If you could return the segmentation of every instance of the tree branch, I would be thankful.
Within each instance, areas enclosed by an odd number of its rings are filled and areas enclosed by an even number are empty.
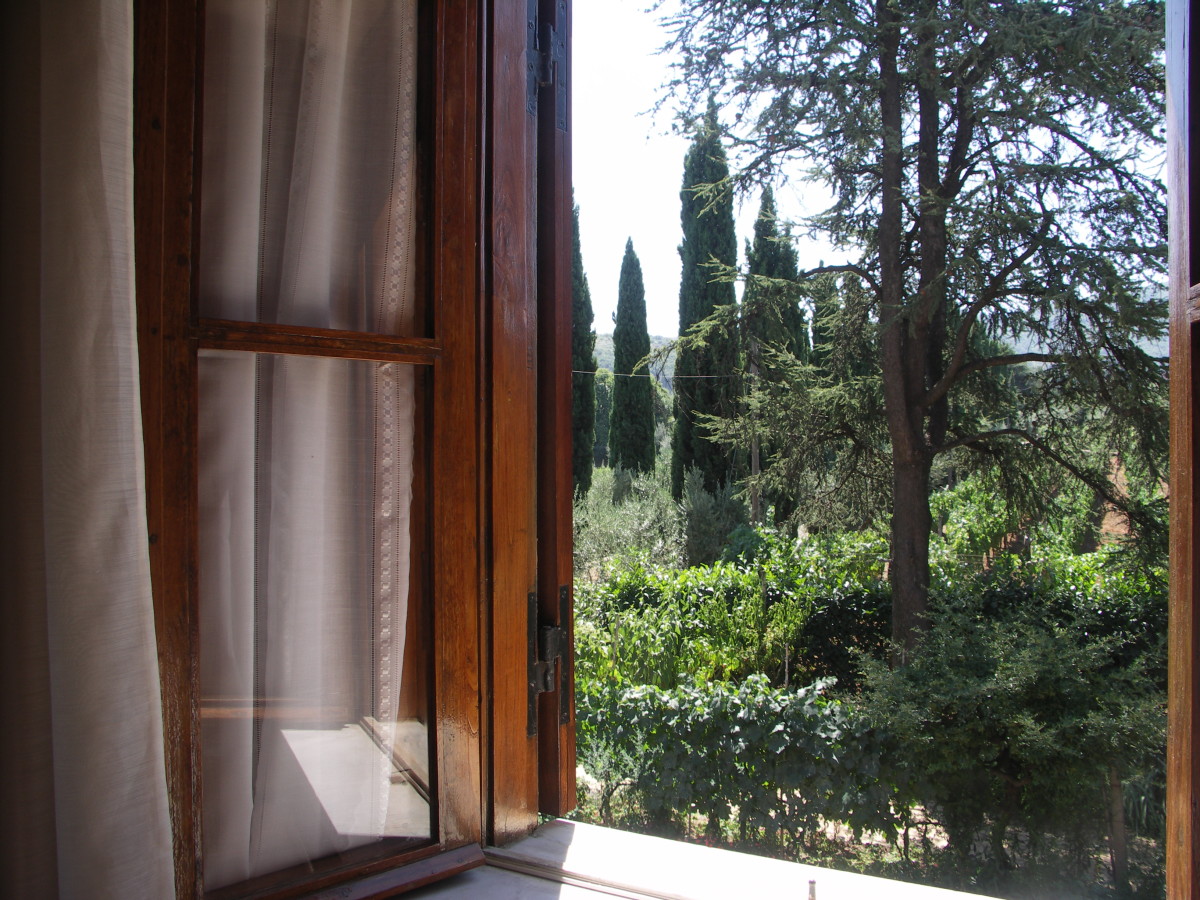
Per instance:
[[[1049,233],[1054,219],[1051,215],[1044,213],[1041,229],[1024,251],[1009,261],[991,280],[980,297],[969,306],[957,331],[953,355],[945,373],[939,381],[928,390],[918,403],[921,408],[927,408],[944,397],[962,374],[962,369],[968,346],[971,330],[980,313],[998,299],[1002,294],[1003,285],[1012,274],[1035,254]]]
[[[879,293],[879,285],[871,273],[857,265],[848,264],[841,265],[819,266],[799,272],[797,278],[799,282],[811,277],[823,274],[845,273],[854,274],[869,284],[875,293]]]
[[[1111,483],[1106,479],[1101,484],[1088,473],[1081,469],[1036,436],[1022,428],[1005,428],[980,433],[951,441],[936,448],[934,453],[942,453],[959,447],[980,444],[992,439],[1009,436],[1020,438],[1044,456],[1064,468],[1080,481],[1096,490],[1104,500],[1121,510],[1125,510],[1125,502],[1112,489]]]
[[[976,360],[962,366],[959,371],[959,378],[974,372],[993,367],[1015,365],[1032,362],[1058,363],[1064,361],[1068,358],[1060,354],[1031,353],[1013,354]]]

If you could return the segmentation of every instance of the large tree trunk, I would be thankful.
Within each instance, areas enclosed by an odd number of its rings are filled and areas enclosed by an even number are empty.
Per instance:
[[[880,212],[878,232],[879,260],[880,357],[886,414],[892,447],[893,475],[892,556],[891,570],[893,638],[901,649],[901,658],[911,650],[925,619],[929,583],[928,544],[932,524],[928,496],[932,455],[925,440],[925,410],[918,405],[926,387],[928,321],[905,305],[902,247],[903,144],[902,91],[898,70],[900,25],[898,15],[890,0],[877,0],[876,14],[880,30],[880,110],[883,129]]]
[[[915,454],[907,458],[898,453],[893,454],[893,484],[892,539],[890,577],[892,592],[892,638],[901,649],[899,664],[913,647],[921,630],[925,627],[930,576],[929,565],[929,539],[932,528],[932,518],[929,505],[930,457],[924,454]]]

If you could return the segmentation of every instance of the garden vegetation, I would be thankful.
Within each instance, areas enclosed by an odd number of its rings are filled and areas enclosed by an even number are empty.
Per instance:
[[[1084,490],[1056,492],[1052,516],[1022,525],[1023,541],[1011,541],[1014,516],[1008,504],[979,476],[939,490],[931,501],[942,527],[932,538],[929,627],[909,665],[891,668],[887,529],[807,534],[747,525],[744,503],[731,492],[706,493],[699,477],[689,478],[681,504],[670,498],[668,468],[661,463],[653,474],[633,476],[603,468],[576,507],[576,657],[580,814],[594,821],[779,856],[1004,896],[1161,895],[1166,592],[1164,567],[1115,538],[1085,553],[1100,525]]]

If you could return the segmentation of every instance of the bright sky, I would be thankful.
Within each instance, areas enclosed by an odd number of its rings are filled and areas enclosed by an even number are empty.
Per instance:
[[[577,0],[574,6],[573,39],[573,164],[576,201],[580,207],[580,240],[585,270],[588,277],[598,333],[611,332],[616,305],[619,271],[627,238],[631,238],[644,272],[649,333],[671,337],[677,334],[681,228],[679,194],[689,137],[671,134],[672,112],[649,113],[670,77],[669,59],[654,52],[668,40],[655,15],[643,11],[647,0]],[[746,264],[741,254],[745,239],[750,236],[760,200],[756,193],[737,206],[739,265]],[[802,203],[795,185],[775,189],[782,216],[799,216]],[[827,247],[800,246],[801,266],[835,261]]]

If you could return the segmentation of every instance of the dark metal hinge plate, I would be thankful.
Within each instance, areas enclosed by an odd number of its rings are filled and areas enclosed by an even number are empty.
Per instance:
[[[559,722],[564,725],[570,721],[571,649],[568,624],[570,612],[570,589],[564,585],[559,588],[558,605],[559,625],[541,624],[537,593],[528,594],[528,633],[529,649],[528,672],[528,710],[527,731],[530,736],[536,734],[538,726],[538,694],[558,692]]]
[[[539,21],[538,0],[527,0],[527,111],[532,115],[537,115],[539,93],[542,87],[553,87],[556,128],[566,132],[567,121],[566,0],[556,0],[556,23]]]

